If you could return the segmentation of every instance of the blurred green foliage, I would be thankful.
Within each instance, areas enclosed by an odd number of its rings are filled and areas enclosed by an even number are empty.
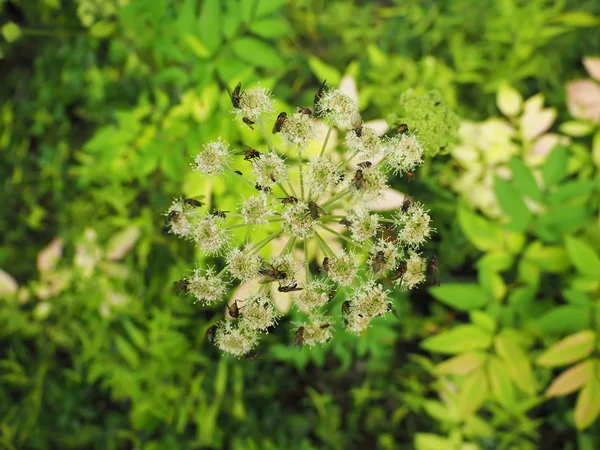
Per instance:
[[[0,0],[0,196],[3,208],[0,218],[0,439],[1,448],[191,449],[196,448],[268,449],[365,448],[396,449],[591,449],[599,447],[600,347],[600,219],[600,131],[594,119],[570,116],[565,85],[588,76],[580,62],[584,56],[600,54],[599,5],[592,1],[389,1],[177,0]],[[290,336],[273,334],[255,361],[224,359],[202,341],[218,313],[175,297],[169,286],[199,257],[162,233],[161,214],[173,196],[207,194],[232,202],[235,183],[211,186],[189,173],[190,156],[206,141],[221,136],[231,142],[257,143],[255,135],[229,117],[224,85],[264,83],[291,105],[308,104],[322,78],[335,85],[346,73],[355,78],[365,119],[402,117],[400,95],[411,87],[419,96],[436,88],[460,117],[482,127],[502,113],[515,134],[506,140],[516,147],[505,160],[490,165],[484,150],[464,136],[449,154],[428,162],[411,183],[396,179],[396,188],[420,197],[431,209],[438,235],[430,248],[440,255],[443,285],[394,299],[400,320],[378,319],[363,337],[341,333],[325,348],[298,351],[283,344]],[[565,138],[538,159],[528,159],[537,140],[525,131],[529,110],[510,110],[539,92],[556,115],[545,130]],[[464,169],[457,151],[467,145],[484,162],[473,186],[488,193],[496,209],[481,207],[455,186]]]

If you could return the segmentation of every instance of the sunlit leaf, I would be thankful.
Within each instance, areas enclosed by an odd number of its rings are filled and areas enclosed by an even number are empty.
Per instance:
[[[594,422],[600,413],[600,381],[597,376],[594,374],[588,378],[588,379],[584,386],[580,391],[575,408],[575,421],[577,428],[581,430],[586,428]]]
[[[556,396],[564,396],[576,391],[584,385],[593,373],[594,361],[592,360],[586,360],[570,368],[559,375],[546,390],[545,395],[548,398]]]
[[[536,363],[541,366],[554,367],[571,364],[591,354],[596,344],[596,334],[590,330],[584,330],[571,335],[565,338],[550,348],[537,358]]]

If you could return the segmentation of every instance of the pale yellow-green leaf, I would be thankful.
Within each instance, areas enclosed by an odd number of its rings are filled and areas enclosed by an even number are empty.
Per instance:
[[[464,420],[478,410],[485,400],[488,394],[488,385],[485,373],[482,367],[469,375],[468,375],[460,387],[460,389],[457,401],[457,405],[460,417]]]
[[[487,367],[487,376],[490,388],[493,395],[500,404],[509,409],[515,405],[515,392],[505,363],[496,357],[491,357],[488,362]]]
[[[596,334],[590,330],[584,330],[571,335],[565,338],[550,348],[537,358],[536,364],[547,367],[556,367],[571,364],[591,354],[596,344]]]
[[[518,115],[521,109],[523,100],[519,92],[507,83],[502,83],[497,93],[496,103],[499,109],[505,116],[512,117]]]
[[[575,408],[575,422],[578,429],[582,430],[586,428],[594,422],[600,413],[600,380],[594,375],[589,378],[580,392],[577,401]]]
[[[206,58],[210,56],[210,52],[202,42],[199,38],[193,35],[185,35],[185,41],[194,54],[200,58]]]
[[[22,33],[21,29],[18,25],[13,22],[8,22],[1,27],[1,32],[5,40],[9,43],[15,42],[17,40],[21,37]]]
[[[140,235],[139,227],[131,225],[118,233],[111,238],[107,246],[108,259],[113,261],[122,259],[132,248],[137,241]]]
[[[484,251],[499,250],[503,248],[503,238],[502,229],[495,224],[487,220],[465,207],[460,207],[458,211],[458,219],[462,230],[470,242],[474,244],[479,249]]]
[[[592,78],[597,79],[595,80],[600,81],[600,57],[584,57],[583,62],[584,66]]]
[[[0,268],[0,298],[9,296],[15,293],[18,289],[18,285],[15,279],[10,275],[6,272]]]
[[[481,366],[484,362],[486,358],[486,354],[484,352],[477,351],[473,351],[458,355],[435,366],[436,373],[445,374],[465,375]]]
[[[433,434],[427,433],[417,433],[415,440],[415,446],[416,450],[448,450],[452,448],[451,444],[447,438]]]
[[[458,325],[452,329],[422,341],[421,346],[425,349],[433,352],[449,354],[457,354],[472,350],[483,349],[490,347],[492,336],[488,331],[474,325]]]
[[[97,38],[107,38],[115,32],[116,28],[116,24],[112,22],[106,21],[99,21],[94,24],[90,29],[90,35]]]
[[[562,123],[559,127],[559,129],[561,132],[570,136],[577,137],[587,136],[595,130],[595,126],[591,123],[579,121],[567,121]]]
[[[593,139],[592,148],[592,159],[596,167],[600,168],[600,130],[598,130],[594,135]]]
[[[486,313],[481,311],[471,311],[470,314],[470,318],[473,323],[483,329],[487,330],[491,335],[495,332],[497,327],[497,323],[493,317]]]
[[[548,398],[556,396],[562,396],[567,395],[577,390],[586,383],[590,376],[593,372],[594,362],[593,360],[585,360],[565,371],[556,378],[548,388],[544,394]]]
[[[531,364],[526,354],[517,341],[510,333],[504,331],[494,338],[494,344],[496,352],[500,357],[513,381],[522,391],[531,395],[535,394],[537,384],[532,371]]]
[[[312,55],[308,60],[308,64],[311,70],[315,76],[318,80],[319,84],[326,80],[329,86],[337,86],[341,79],[341,75],[339,71],[334,67],[329,65],[317,57]]]

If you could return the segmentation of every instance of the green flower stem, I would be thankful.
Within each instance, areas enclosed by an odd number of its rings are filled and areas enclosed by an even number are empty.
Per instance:
[[[237,173],[228,167],[227,168],[227,169],[230,173],[239,178],[248,184],[254,189],[255,189],[255,185],[243,176]]]
[[[268,145],[273,152],[275,152],[275,148],[266,129],[262,118],[261,117],[258,121],[259,126]]]
[[[290,238],[284,247],[280,255],[281,256],[291,252],[295,243],[297,239],[295,236]]]
[[[289,197],[290,196],[284,187],[279,181],[277,184],[282,191],[286,197]]]
[[[328,227],[321,223],[319,223],[319,226],[325,230],[331,233],[336,235],[342,239],[350,243],[356,247],[360,248],[368,253],[370,253],[369,249],[363,246],[352,239]]]
[[[326,149],[327,144],[330,137],[330,135],[333,129],[333,126],[330,126],[326,135],[326,137],[322,146],[322,148],[319,157],[321,157],[323,156]]]
[[[348,194],[351,191],[349,189],[345,189],[332,197],[320,206],[323,208],[333,203]]]
[[[288,181],[288,187],[290,188],[290,192],[291,191],[293,196],[297,198],[297,194],[295,190],[293,185],[292,185],[290,181]]]
[[[258,243],[254,249],[249,253],[249,257],[256,253],[267,244],[274,239],[283,233],[283,230],[279,230],[274,232]]]
[[[306,239],[304,239],[303,244],[304,249],[305,269],[305,277],[306,283],[309,283],[311,279],[310,269],[309,269],[308,248],[308,243]]]
[[[359,152],[359,150],[356,150],[348,159],[343,161],[338,164],[338,168],[344,167],[350,163]]]
[[[304,188],[303,173],[303,169],[302,158],[300,150],[298,148],[299,166],[300,185],[301,189],[301,200],[304,201]]]
[[[324,240],[317,231],[315,234],[317,241],[323,253],[329,257],[335,257],[335,253]]]

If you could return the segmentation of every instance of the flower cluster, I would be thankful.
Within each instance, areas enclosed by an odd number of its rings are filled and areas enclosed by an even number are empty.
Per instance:
[[[338,306],[338,323],[349,332],[360,333],[366,329],[373,318],[384,315],[391,310],[391,288],[411,289],[424,282],[438,264],[421,256],[419,250],[432,233],[430,216],[422,204],[407,196],[397,211],[375,214],[373,210],[389,190],[388,174],[402,175],[415,170],[423,161],[423,149],[419,135],[402,123],[383,137],[361,120],[357,101],[339,90],[322,85],[316,94],[314,109],[302,107],[296,111],[275,113],[271,93],[263,87],[245,90],[238,84],[230,96],[236,119],[264,137],[264,148],[234,148],[221,139],[207,143],[193,159],[192,168],[205,175],[233,177],[253,192],[240,199],[235,211],[222,211],[215,205],[205,205],[202,198],[177,198],[166,213],[167,229],[173,234],[193,242],[205,254],[224,259],[224,268],[218,272],[214,268],[199,269],[176,283],[176,287],[207,306],[226,302],[225,318],[209,330],[208,337],[221,351],[237,356],[247,355],[255,350],[261,335],[276,325],[282,315],[274,300],[289,295],[306,320],[294,324],[291,339],[295,344],[311,346],[329,341],[335,328],[334,299],[339,291],[344,297]],[[344,133],[348,156],[326,151],[329,138],[334,128]],[[314,146],[319,122],[327,123],[329,131],[321,145]],[[243,298],[226,301],[231,288],[237,286]],[[275,243],[281,243],[277,252],[271,250]]]

